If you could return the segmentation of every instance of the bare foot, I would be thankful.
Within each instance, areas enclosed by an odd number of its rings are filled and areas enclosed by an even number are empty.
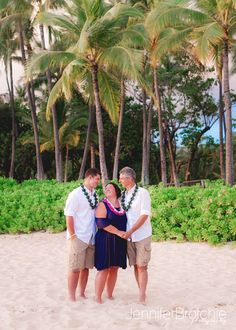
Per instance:
[[[84,294],[80,294],[80,298],[87,299],[87,296],[83,293]]]
[[[106,297],[110,300],[114,300],[115,299],[114,296],[108,296]]]
[[[69,296],[69,300],[72,302],[75,302],[76,300],[76,298],[74,294],[73,296]]]
[[[142,295],[140,295],[139,298],[139,303],[145,305],[146,305],[146,294]]]
[[[101,298],[102,297],[95,297],[94,299],[97,303],[102,304],[103,304],[103,302]]]

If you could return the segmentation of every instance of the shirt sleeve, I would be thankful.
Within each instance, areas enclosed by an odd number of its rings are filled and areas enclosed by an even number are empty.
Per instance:
[[[102,229],[110,225],[109,219],[107,218],[98,218],[96,217],[95,219],[97,227],[97,228]]]
[[[149,192],[145,189],[142,191],[141,200],[141,212],[140,214],[142,215],[146,215],[151,216],[151,200]]]
[[[73,192],[71,192],[68,196],[64,210],[64,215],[67,216],[75,216],[76,213],[78,209],[78,199],[77,195]]]

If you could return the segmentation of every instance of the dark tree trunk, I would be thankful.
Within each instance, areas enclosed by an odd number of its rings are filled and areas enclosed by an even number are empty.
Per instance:
[[[220,147],[220,174],[222,179],[225,180],[225,171],[224,152],[224,145],[223,130],[223,126],[224,108],[223,99],[222,86],[222,82],[223,81],[219,80],[219,129]]]
[[[55,154],[56,172],[56,180],[60,182],[62,182],[63,173],[62,166],[62,158],[61,147],[59,139],[58,119],[57,118],[56,106],[54,104],[52,107],[53,131],[54,135]],[[48,87],[49,95],[51,91],[53,86],[52,85],[51,72],[49,69],[46,71],[46,75],[48,84]],[[44,33],[44,29],[43,25],[40,24],[39,26],[41,39],[42,49],[46,49]]]
[[[149,180],[150,180],[149,176],[150,158],[151,139],[151,130],[152,126],[153,110],[153,99],[151,99],[151,100],[148,112],[147,132],[147,161],[146,178],[146,184],[149,184]]]
[[[190,180],[191,170],[191,166],[198,148],[198,145],[202,137],[211,127],[207,126],[200,132],[199,133],[196,139],[196,140],[192,146],[190,151],[190,155],[189,159],[187,163],[187,166],[185,174],[185,181],[189,181]]]
[[[102,116],[101,106],[99,94],[98,77],[98,69],[97,64],[93,64],[92,67],[92,78],[94,97],[95,101],[96,113],[96,120],[98,133],[99,145],[99,153],[100,169],[102,177],[102,183],[103,187],[104,187],[108,178],[108,174],[107,169],[105,156],[104,139],[104,132]]]
[[[14,95],[13,76],[12,63],[12,59],[10,56],[9,61],[9,67],[10,81],[9,83],[8,72],[8,65],[7,61],[5,64],[6,76],[7,85],[10,99],[11,110],[12,120],[12,129],[11,136],[12,134],[11,153],[11,161],[10,165],[9,176],[10,178],[14,178],[14,171],[15,155],[16,135],[16,128],[15,109]]]
[[[228,55],[229,57],[228,40],[226,39],[224,40],[223,55],[223,78],[224,98],[224,102],[226,114],[226,184],[231,185],[235,184],[234,183],[234,174],[233,153],[233,149],[232,126],[232,119],[231,102],[230,97],[229,74],[229,62]]]
[[[84,177],[85,169],[87,161],[87,157],[90,145],[90,139],[91,131],[93,123],[93,118],[94,112],[93,105],[89,104],[89,112],[88,125],[87,129],[86,138],[83,155],[82,161],[79,174],[79,179],[81,179]]]
[[[67,182],[68,166],[69,151],[69,147],[67,143],[66,145],[66,156],[65,163],[64,178],[64,182]]]
[[[162,114],[161,103],[160,92],[158,82],[156,69],[154,69],[153,72],[154,81],[154,85],[155,95],[157,103],[158,121],[159,132],[160,142],[160,151],[161,171],[161,179],[164,185],[168,184],[167,183],[166,161],[165,147],[164,142],[164,134],[163,123]]]
[[[90,148],[91,163],[91,168],[95,168],[96,167],[95,158],[95,150],[94,143],[91,143]]]
[[[120,110],[118,128],[117,133],[116,144],[114,161],[113,172],[113,179],[117,179],[118,177],[119,156],[120,151],[120,147],[121,135],[123,119],[125,102],[125,83],[123,78],[121,78],[121,82],[120,99]]]
[[[144,89],[142,89],[142,105],[143,121],[142,119],[143,127],[142,148],[142,170],[141,181],[143,185],[147,184],[147,143],[147,110],[146,97],[146,93]]]
[[[37,173],[36,177],[40,180],[44,179],[44,173],[42,159],[41,155],[40,150],[39,136],[37,119],[36,108],[34,100],[34,97],[32,93],[32,85],[30,81],[29,80],[26,84],[26,89],[28,97],[28,100],[31,112],[33,128],[36,152],[37,169]],[[22,23],[20,20],[19,25],[19,36],[21,52],[23,66],[26,68],[26,58],[25,51],[24,46],[25,48],[24,39],[24,35]]]
[[[177,186],[179,185],[179,182],[176,169],[175,158],[173,150],[173,145],[170,133],[168,128],[166,125],[166,131],[168,144],[168,148],[170,159],[171,172],[171,176],[172,176],[174,184]]]

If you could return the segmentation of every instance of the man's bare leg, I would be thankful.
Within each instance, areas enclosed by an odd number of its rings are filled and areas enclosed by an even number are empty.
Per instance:
[[[108,273],[108,269],[106,269],[98,271],[95,280],[95,298],[98,303],[102,303],[103,302],[101,298],[102,296],[103,291],[106,283]]]
[[[146,300],[146,290],[147,286],[148,278],[147,266],[137,266],[138,275],[139,283],[139,302],[145,304]]]
[[[107,297],[110,299],[114,299],[113,297],[113,293],[115,285],[117,280],[117,276],[118,270],[119,267],[110,267],[109,270],[106,283]]]
[[[134,265],[134,272],[136,281],[139,288],[140,288],[139,281],[138,272],[137,265]]]
[[[76,301],[76,290],[78,283],[80,272],[78,271],[74,272],[69,272],[68,275],[68,285],[69,299],[72,301]]]
[[[80,271],[79,282],[80,293],[80,297],[85,298],[86,298],[85,294],[85,290],[87,285],[89,273],[89,269],[87,268],[84,269]]]

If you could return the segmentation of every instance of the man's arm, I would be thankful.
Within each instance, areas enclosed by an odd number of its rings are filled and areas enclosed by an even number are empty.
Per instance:
[[[151,201],[149,192],[145,189],[143,189],[141,193],[141,214],[130,230],[126,232],[126,233],[122,235],[122,238],[128,239],[130,236],[142,226],[151,214]]]
[[[122,235],[122,238],[127,239],[137,230],[142,226],[147,219],[148,217],[148,215],[141,215],[129,231],[128,231]]]
[[[99,203],[99,204],[96,210],[96,217],[99,218],[106,218],[107,214],[106,207],[105,208],[104,203]],[[116,235],[121,237],[125,232],[123,231],[118,230],[117,228],[112,225],[107,225],[109,226],[103,227],[104,230],[108,232]]]
[[[68,232],[70,236],[69,240],[70,239],[74,239],[75,237],[74,225],[74,221],[73,216],[66,216],[66,223]]]

